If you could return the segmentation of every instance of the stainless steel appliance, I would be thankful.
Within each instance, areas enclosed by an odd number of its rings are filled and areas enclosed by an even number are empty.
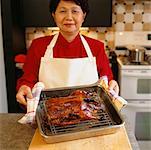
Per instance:
[[[122,112],[128,119],[131,127],[134,132],[140,146],[140,149],[144,150],[148,150],[151,145],[151,64],[150,60],[151,54],[151,42],[149,36],[150,38],[151,33],[145,32],[130,32],[122,33],[118,32],[120,33],[116,33],[116,47],[117,45],[116,53],[118,56],[117,60],[118,62],[119,71],[119,75],[120,95],[123,97],[128,101],[128,104],[126,108],[122,110]],[[130,61],[128,56],[127,54],[127,50],[126,46],[129,45],[135,45],[142,46],[146,48],[146,52],[145,50],[146,55],[144,61],[138,62],[134,62]]]
[[[145,61],[145,50],[147,50],[143,47],[138,46],[134,45],[129,46],[127,47],[128,49],[128,53],[129,51],[128,57],[130,62],[140,62],[141,63]]]

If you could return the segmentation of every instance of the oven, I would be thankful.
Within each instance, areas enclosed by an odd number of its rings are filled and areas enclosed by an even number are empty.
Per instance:
[[[116,39],[115,43],[117,47],[116,52],[117,56],[118,68],[119,75],[118,76],[118,80],[120,88],[120,95],[128,101],[127,107],[123,108],[121,112],[127,119],[130,126],[134,133],[139,144],[141,150],[146,150],[150,149],[151,145],[151,64],[150,60],[151,56],[151,41],[147,40],[147,36],[151,34],[147,32],[137,33],[129,33],[125,32],[127,33],[115,33],[117,34],[115,37]],[[140,63],[132,63],[128,58],[127,51],[125,47],[125,46],[129,44],[136,44],[140,45],[147,44],[145,45],[148,49],[146,51],[147,56],[144,62]],[[128,38],[125,40],[126,36],[131,38]],[[140,35],[140,39],[139,41],[139,37]]]
[[[123,63],[119,56],[118,60],[119,68],[119,79],[120,91],[120,95],[128,101],[127,107],[123,108],[122,110],[122,114],[126,116],[128,119],[130,125],[137,139],[141,150],[148,150],[151,145],[151,70],[150,65],[145,66],[129,65],[123,65]]]
[[[131,100],[129,99],[136,100],[151,100],[151,70],[145,70],[141,69],[143,70],[122,70],[121,72],[120,87],[121,95],[126,99]]]

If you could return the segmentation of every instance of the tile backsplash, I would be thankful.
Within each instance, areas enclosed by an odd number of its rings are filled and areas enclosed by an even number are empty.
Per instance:
[[[115,47],[115,32],[122,32],[129,31],[127,32],[138,31],[151,31],[151,0],[113,0],[112,5],[113,5],[112,16],[112,27],[102,27],[88,28],[90,27],[85,28],[81,28],[81,33],[88,36],[92,37],[101,41],[105,43],[106,49],[114,49]],[[48,35],[54,34],[59,31],[58,30],[57,28],[47,28],[45,27],[37,28],[33,27],[35,28],[26,28],[26,44],[27,48],[28,48],[32,41],[34,39],[38,37]]]

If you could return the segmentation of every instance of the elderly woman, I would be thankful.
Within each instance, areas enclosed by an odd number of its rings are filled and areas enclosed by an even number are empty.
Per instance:
[[[33,41],[28,51],[26,62],[23,69],[24,73],[22,77],[18,80],[17,87],[18,92],[16,96],[18,102],[22,104],[26,105],[26,101],[25,97],[32,98],[31,88],[33,87],[36,82],[40,81],[44,83],[46,89],[54,88],[59,87],[65,87],[81,85],[87,85],[92,84],[98,82],[99,78],[103,76],[107,76],[109,81],[109,88],[116,91],[118,93],[119,90],[117,82],[113,80],[113,78],[108,59],[105,53],[104,47],[103,43],[97,40],[84,36],[79,33],[79,30],[82,25],[89,10],[88,7],[88,0],[50,0],[50,12],[52,15],[56,24],[59,28],[59,33],[54,35],[43,37],[33,40]]]

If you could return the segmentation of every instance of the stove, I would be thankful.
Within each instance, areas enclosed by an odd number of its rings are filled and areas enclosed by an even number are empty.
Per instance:
[[[150,59],[151,61],[151,56],[148,56],[146,60],[142,62],[133,62],[129,61],[129,60],[128,56],[124,55],[119,55],[117,59],[118,65],[119,65],[119,69],[128,69],[133,70],[131,69],[138,70],[151,70],[151,62]]]
[[[120,95],[125,98],[128,102],[127,107],[121,111],[127,118],[139,144],[142,145],[145,141],[145,145],[151,145],[151,134],[146,131],[150,131],[151,121],[150,123],[151,109],[151,32],[117,32],[115,38],[115,43],[116,49],[115,51],[117,55],[118,69],[119,74],[118,75],[118,80],[120,88]],[[135,45],[139,46],[144,47],[146,48],[145,53],[145,61],[144,61],[140,63],[134,63],[130,62],[128,55],[127,45]]]

